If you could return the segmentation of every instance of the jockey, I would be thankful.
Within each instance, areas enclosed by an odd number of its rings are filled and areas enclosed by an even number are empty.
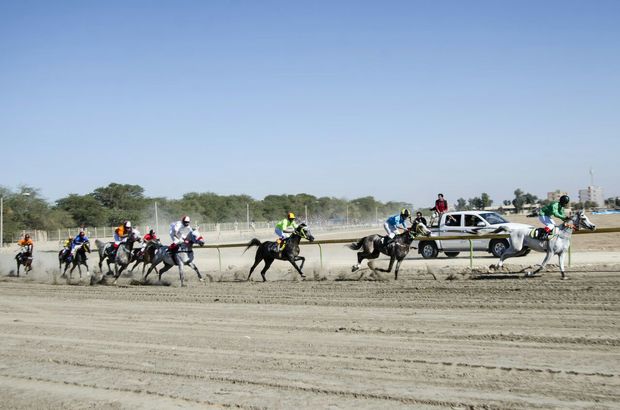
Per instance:
[[[73,237],[71,236],[69,236],[64,242],[62,251],[61,251],[63,256],[66,257],[71,250],[72,248]]]
[[[155,233],[156,232],[152,229],[146,234],[145,234],[143,238],[145,242],[148,241],[154,240],[158,240],[159,239]]]
[[[33,248],[34,243],[33,242],[29,234],[25,234],[23,239],[19,240],[18,244],[21,248],[19,253],[18,253],[17,257],[28,257],[32,256]]]
[[[71,252],[72,256],[75,256],[76,250],[76,248],[81,247],[84,243],[89,243],[89,239],[88,238],[83,230],[80,230],[80,231],[76,237],[72,240],[71,245]]]
[[[159,239],[155,233],[155,232],[152,228],[148,233],[144,235],[140,251],[141,254],[143,254],[146,247],[149,241],[155,241]]]
[[[393,239],[398,232],[399,228],[407,230],[406,222],[408,218],[410,218],[411,213],[407,208],[403,208],[400,213],[392,216],[388,218],[384,224],[384,228],[388,234],[384,239],[384,245],[388,244],[389,240]]]
[[[118,248],[119,244],[125,242],[127,239],[132,230],[131,222],[127,220],[116,228],[114,234],[114,249]]]
[[[172,241],[168,248],[176,262],[176,254],[178,251],[179,245],[183,243],[188,233],[192,231],[190,224],[191,221],[189,216],[185,215],[178,221],[174,222],[170,225],[170,229],[169,233]]]
[[[278,222],[275,226],[275,232],[278,237],[277,242],[281,246],[280,250],[284,248],[284,244],[286,239],[293,233],[298,226],[295,220],[296,218],[294,212],[289,212],[286,218]]]
[[[559,200],[551,203],[545,206],[540,209],[539,219],[545,226],[544,231],[541,231],[538,239],[543,240],[547,240],[550,234],[555,227],[555,223],[552,217],[556,217],[563,220],[567,217],[564,212],[564,208],[567,207],[570,202],[570,198],[566,195],[562,195]]]

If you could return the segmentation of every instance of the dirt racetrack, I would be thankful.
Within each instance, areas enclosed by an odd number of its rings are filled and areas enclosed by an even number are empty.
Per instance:
[[[336,281],[219,282],[200,284],[190,275],[188,288],[157,286],[73,286],[38,283],[22,278],[3,278],[0,287],[0,408],[197,408],[214,407],[269,408],[618,408],[620,404],[620,276],[618,271],[605,273],[585,272],[572,273],[570,281],[561,281],[555,273],[532,279],[433,280],[423,276],[396,281]]]
[[[10,277],[15,249],[3,249],[0,260],[0,408],[114,408],[413,408],[620,408],[620,233],[575,236],[568,281],[560,281],[556,266],[542,276],[524,280],[516,274],[522,267],[542,261],[541,253],[511,260],[505,273],[488,276],[488,265],[498,260],[478,251],[471,270],[468,255],[424,261],[413,250],[404,262],[397,282],[387,273],[382,281],[356,280],[359,275],[349,272],[356,253],[340,245],[324,246],[324,268],[320,267],[318,246],[303,246],[309,280],[302,282],[286,263],[276,261],[263,284],[257,270],[252,282],[235,282],[246,277],[254,252],[242,255],[240,248],[222,249],[223,269],[220,273],[217,253],[214,249],[196,251],[197,265],[216,280],[202,284],[187,268],[188,288],[179,288],[178,274],[173,270],[164,277],[166,286],[141,286],[129,277],[121,277],[119,286],[87,286],[89,279],[66,282],[59,279],[55,244],[37,247],[33,271],[23,278]],[[618,218],[595,221],[600,226],[619,226]],[[95,265],[97,258],[92,253],[89,265]]]

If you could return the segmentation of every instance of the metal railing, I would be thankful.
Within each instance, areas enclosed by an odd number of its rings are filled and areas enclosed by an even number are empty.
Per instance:
[[[508,238],[509,234],[484,234],[467,237],[453,235],[451,236],[441,236],[419,237],[413,239],[419,241],[450,240],[468,240],[469,244],[469,250],[470,268],[473,267],[474,252],[473,245],[473,240],[488,239],[501,239]],[[345,244],[359,241],[359,237],[354,238],[340,239],[317,240],[310,242],[302,241],[299,245],[306,246],[311,245],[318,246],[320,257],[320,265],[323,270],[323,252],[322,245],[331,244]],[[245,242],[243,243],[233,243],[223,244],[205,245],[199,248],[194,248],[195,250],[202,249],[216,249],[218,252],[219,267],[220,273],[222,269],[221,249],[226,248],[245,247],[249,244]],[[596,234],[619,233],[620,227],[614,227],[610,228],[600,228],[594,231],[589,231],[581,230],[573,232],[574,235],[588,234],[589,235]],[[569,256],[568,265],[571,266],[571,250],[569,246]]]

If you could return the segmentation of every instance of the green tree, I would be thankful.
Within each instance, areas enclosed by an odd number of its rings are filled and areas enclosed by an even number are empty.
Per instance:
[[[96,226],[101,226],[106,224],[108,220],[108,213],[101,203],[91,194],[85,195],[70,194],[69,196],[60,199],[56,201],[56,209],[66,211],[77,225]]]
[[[455,207],[457,211],[462,211],[470,209],[467,204],[467,201],[463,198],[458,198],[457,200],[456,207]]]
[[[483,192],[481,195],[480,200],[481,198],[481,208],[479,209],[484,209],[491,206],[493,202],[493,201],[487,193]]]

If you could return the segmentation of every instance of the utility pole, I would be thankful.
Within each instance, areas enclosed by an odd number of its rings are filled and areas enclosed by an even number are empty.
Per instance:
[[[3,197],[0,197],[0,248],[2,248],[3,244]]]
[[[308,224],[308,208],[306,204],[305,207],[305,223]]]
[[[156,229],[156,233],[157,231],[159,235],[160,234],[159,231],[158,214],[158,208],[157,203],[156,201],[154,205],[155,209],[155,215]]]
[[[250,222],[249,203],[246,203],[246,211],[247,227],[248,232],[250,229]]]

